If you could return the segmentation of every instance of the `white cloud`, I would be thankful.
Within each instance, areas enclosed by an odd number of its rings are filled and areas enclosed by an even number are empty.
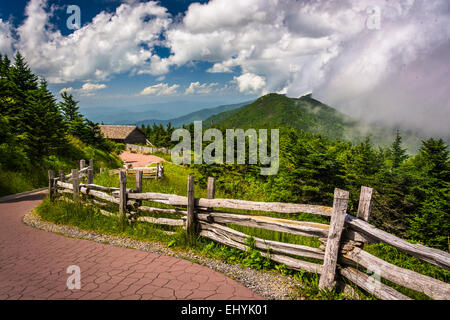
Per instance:
[[[80,94],[85,95],[93,95],[96,91],[107,88],[108,87],[104,84],[86,83],[79,89]]]
[[[246,73],[238,77],[234,77],[233,81],[237,83],[240,92],[245,93],[260,93],[261,90],[265,87],[266,83],[265,78],[251,73]]]
[[[178,84],[174,84],[170,86],[166,83],[160,83],[155,85],[144,88],[140,93],[140,95],[158,95],[156,96],[165,95],[173,95],[177,93],[178,93],[177,90],[180,86]]]
[[[11,56],[13,52],[13,47],[14,39],[12,35],[12,31],[13,29],[10,23],[3,21],[0,17],[0,52],[1,54],[5,54]]]
[[[61,94],[64,92],[70,93],[75,91],[76,90],[72,87],[66,87],[68,88],[64,88],[59,91],[60,95]]]
[[[185,94],[210,94],[212,91],[213,93],[214,88],[218,86],[218,83],[211,83],[207,84],[207,83],[200,84],[200,82],[196,81],[198,82],[191,82],[189,87],[185,90]]]
[[[59,91],[60,94],[64,92],[76,94],[83,96],[92,96],[98,91],[107,88],[107,85],[98,83],[84,83],[81,88],[77,89],[75,89],[72,87],[64,88]]]
[[[142,3],[136,2],[124,3],[119,6],[114,13],[101,12],[89,23],[67,36],[63,36],[60,32],[52,27],[49,22],[50,13],[46,11],[47,5],[46,0],[31,0],[26,7],[26,18],[21,26],[17,30],[19,37],[16,46],[26,57],[30,65],[36,73],[44,75],[50,83],[61,83],[79,80],[105,80],[115,74],[130,72],[135,73],[164,74],[169,70],[166,60],[152,54],[151,49],[155,45],[159,43],[159,37],[162,31],[172,22],[166,9],[153,2]],[[150,49],[145,49],[142,45],[146,46]]]

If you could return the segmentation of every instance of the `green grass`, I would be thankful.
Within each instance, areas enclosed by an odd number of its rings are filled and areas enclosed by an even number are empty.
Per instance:
[[[43,159],[41,163],[37,164],[33,163],[26,166],[26,168],[19,172],[4,169],[0,167],[0,196],[12,194],[31,190],[48,186],[48,170],[55,170],[58,176],[58,170],[63,170],[65,174],[69,174],[71,169],[79,168],[79,160],[84,159],[88,162],[90,159],[94,159],[94,166],[96,173],[101,168],[117,168],[121,166],[122,162],[118,156],[85,144],[75,137],[69,137],[69,141],[68,148],[64,155],[53,155]]]
[[[414,271],[421,274],[425,275],[450,284],[450,271],[420,260],[393,247],[383,243],[378,243],[376,244],[367,244],[364,246],[364,250],[375,256],[380,258],[387,262],[391,263],[402,268]],[[427,300],[431,298],[422,293],[403,287],[382,278],[382,282],[390,286],[409,297],[419,300]]]
[[[46,178],[43,174],[39,174],[39,172],[15,172],[3,170],[0,170],[0,196],[4,196],[17,193],[28,191],[32,190],[36,188],[45,186]]]
[[[101,214],[98,208],[92,205],[85,206],[80,202],[71,203],[64,201],[57,200],[52,203],[47,197],[36,209],[41,218],[47,221],[50,221],[56,224],[75,226],[85,230],[89,230],[111,235],[126,236],[137,240],[150,241],[155,241],[168,242],[178,238],[182,240],[184,236],[180,229],[175,235],[169,235],[155,225],[142,222],[128,223],[123,224],[118,217],[108,217]]]

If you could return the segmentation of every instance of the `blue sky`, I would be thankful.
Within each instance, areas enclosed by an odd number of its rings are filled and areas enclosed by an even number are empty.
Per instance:
[[[205,71],[213,66],[213,63],[204,61],[193,61],[188,64],[171,68],[169,72],[160,75],[134,74],[127,72],[111,74],[106,80],[100,81],[78,80],[61,83],[50,82],[49,88],[57,95],[66,88],[73,88],[71,92],[79,99],[81,107],[110,106],[130,106],[171,101],[200,101],[200,106],[208,106],[213,107],[220,104],[232,103],[246,101],[257,97],[259,95],[252,93],[243,93],[236,90],[230,90],[222,92],[205,89],[203,94],[185,94],[186,89],[193,83],[199,82],[199,86],[204,85],[218,88],[230,83],[239,72],[227,73],[212,73]],[[71,5],[79,6],[81,13],[81,28],[88,26],[99,13],[106,12],[114,15],[118,7],[127,2],[118,0],[48,0],[45,7],[49,13],[48,25],[60,32],[62,36],[66,37],[75,32],[66,26],[67,19],[72,15],[67,13],[67,7]],[[17,29],[27,18],[25,10],[30,1],[26,0],[3,2],[0,11],[0,18],[11,23]],[[165,8],[172,18],[181,17],[192,3],[207,3],[208,1],[169,0],[171,1],[159,1],[160,5]],[[138,95],[141,91],[147,87],[160,84],[161,83],[167,84],[169,88],[175,85],[179,86],[176,94]],[[80,89],[86,82],[105,87],[86,94],[81,93]],[[156,46],[150,49],[160,57],[168,57],[171,49],[161,46]],[[144,3],[149,1],[135,1]]]
[[[431,134],[450,136],[448,121],[450,117],[450,2],[446,0],[401,0],[395,1],[367,0],[352,1],[304,0],[227,0],[191,1],[176,0],[153,2],[146,0],[18,0],[2,2],[0,6],[0,52],[11,55],[20,50],[34,72],[46,78],[55,95],[64,90],[73,94],[83,107],[107,106],[129,106],[172,101],[200,101],[204,106],[247,101],[270,92],[275,92],[297,97],[310,93],[317,99],[354,117],[410,129],[422,129]],[[69,17],[66,11],[68,5],[78,5],[81,11],[81,29],[68,30],[66,22]]]

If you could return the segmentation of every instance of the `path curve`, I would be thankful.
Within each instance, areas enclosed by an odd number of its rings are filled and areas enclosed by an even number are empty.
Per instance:
[[[119,156],[125,164],[126,163],[132,164],[133,167],[144,167],[152,163],[162,162],[166,161],[162,158],[154,155],[148,155],[137,153],[132,153],[128,151],[122,151]]]
[[[46,195],[42,192],[0,203],[0,300],[11,299],[125,299],[166,299],[184,299],[188,300],[203,299],[231,300],[238,299],[264,299],[237,282],[213,270],[182,259],[132,249],[122,248],[80,239],[70,238],[30,227],[22,223],[23,216],[37,206]],[[69,290],[66,283],[70,274],[65,272],[70,265],[79,265],[81,272],[81,290]]]

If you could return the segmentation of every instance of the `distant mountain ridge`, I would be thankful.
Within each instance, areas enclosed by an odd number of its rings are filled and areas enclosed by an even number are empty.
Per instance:
[[[106,124],[115,124],[134,125],[136,122],[148,119],[154,119],[167,120],[180,117],[190,113],[192,113],[202,109],[225,104],[221,101],[192,101],[176,100],[178,101],[160,102],[153,102],[141,105],[133,105],[122,107],[80,107],[80,112],[91,121]]]
[[[180,127],[188,124],[195,121],[203,121],[212,116],[225,112],[229,112],[233,111],[254,101],[245,101],[247,102],[236,103],[238,104],[223,105],[212,108],[206,108],[175,118],[167,120],[163,120],[153,119],[138,121],[134,123],[138,126],[147,125],[153,126],[151,125],[155,124],[157,125],[161,124],[165,126],[170,122],[173,127]]]
[[[319,134],[332,139],[343,139],[358,142],[364,140],[366,136],[370,136],[373,143],[377,145],[390,145],[394,140],[396,129],[366,124],[343,113],[313,98],[311,94],[297,98],[291,98],[280,94],[273,93],[262,96],[253,102],[238,109],[233,110],[214,115],[204,120],[203,127],[236,128],[272,128],[289,127],[303,130],[309,132]],[[402,132],[403,141],[409,152],[415,153],[420,144],[420,140],[417,136],[406,134]]]

